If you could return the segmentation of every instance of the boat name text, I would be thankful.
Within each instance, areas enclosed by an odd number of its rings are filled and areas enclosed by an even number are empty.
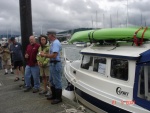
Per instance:
[[[128,96],[129,92],[123,91],[121,91],[123,90],[119,87],[116,88],[116,93],[119,95]]]

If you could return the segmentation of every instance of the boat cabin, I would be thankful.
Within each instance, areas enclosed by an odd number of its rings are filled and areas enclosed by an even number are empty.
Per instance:
[[[80,70],[82,70],[81,74],[79,74],[79,76],[84,76],[85,81],[80,77],[80,80],[90,84],[92,86],[90,87],[98,88],[103,92],[104,92],[108,93],[109,97],[115,98],[117,100],[115,101],[120,101],[120,103],[125,100],[129,100],[146,109],[150,110],[150,52],[149,48],[150,48],[149,44],[145,44],[142,46],[121,46],[117,47],[111,46],[100,46],[94,45],[89,47],[82,50],[81,51],[82,57],[80,65]],[[76,73],[77,80],[78,79],[79,79],[78,75]],[[89,76],[93,76],[93,78],[87,77]],[[95,82],[96,83],[91,83],[91,82]]]

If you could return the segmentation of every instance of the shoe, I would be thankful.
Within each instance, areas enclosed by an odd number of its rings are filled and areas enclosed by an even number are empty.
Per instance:
[[[19,87],[24,88],[26,88],[26,85],[24,84],[20,84]]]
[[[52,100],[51,104],[57,104],[61,102],[62,102],[62,97],[61,99],[62,93],[62,89],[55,89],[56,97],[54,100]]]
[[[19,77],[16,77],[14,80],[14,82],[19,81]]]
[[[40,92],[39,91],[39,95],[42,95],[47,93],[49,91],[43,90]]]
[[[6,73],[4,75],[8,74],[8,72],[4,72]]]
[[[14,72],[11,72],[11,74],[14,74]]]
[[[29,87],[25,89],[24,92],[28,92],[33,88]]]
[[[34,87],[33,92],[34,93],[40,92],[39,91],[39,89],[35,89]]]
[[[22,81],[24,81],[24,77],[22,77]]]
[[[51,95],[50,91],[47,91],[47,94],[46,92],[45,97],[47,97]]]
[[[56,98],[56,96],[55,89],[56,91],[55,87],[52,86],[51,89],[52,94],[48,96],[47,95],[47,100],[52,100]]]
[[[55,99],[50,103],[53,104],[57,104],[63,101],[61,100],[63,99]]]

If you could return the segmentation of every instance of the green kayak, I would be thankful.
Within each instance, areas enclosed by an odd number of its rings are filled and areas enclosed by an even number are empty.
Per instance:
[[[71,44],[73,42],[81,41],[85,42],[89,42],[90,41],[89,38],[90,36],[90,39],[97,41],[104,40],[114,40],[119,41],[123,40],[126,41],[133,40],[134,35],[137,31],[136,37],[138,38],[142,38],[142,33],[143,35],[143,39],[145,40],[149,40],[150,38],[150,28],[145,29],[147,28],[106,28],[108,29],[103,29],[93,30],[83,31],[77,32],[74,34],[73,35],[70,40]]]

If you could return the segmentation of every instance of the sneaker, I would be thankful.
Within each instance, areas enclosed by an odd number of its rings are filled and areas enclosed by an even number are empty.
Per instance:
[[[33,88],[29,87],[25,89],[24,92],[28,92]]]
[[[4,75],[8,74],[8,72],[4,72],[6,73]]]
[[[11,72],[11,74],[14,74],[14,72]]]
[[[39,95],[42,95],[47,93],[47,91],[45,90],[41,90],[43,91],[39,92]]]
[[[21,80],[18,78],[20,77],[16,77],[14,80],[14,82]]]
[[[35,89],[34,87],[33,92],[34,93],[40,92],[39,91],[39,89]]]
[[[45,97],[49,97],[47,96],[51,95],[50,91],[46,91],[48,92],[45,94]]]

